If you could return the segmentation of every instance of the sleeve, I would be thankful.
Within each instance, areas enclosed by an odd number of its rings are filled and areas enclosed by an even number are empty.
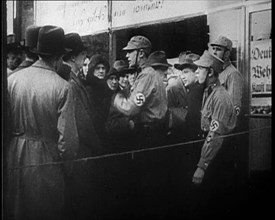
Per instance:
[[[243,93],[243,78],[241,74],[239,72],[235,71],[228,77],[227,84],[228,89],[227,87],[228,92],[232,98],[235,110],[237,114],[239,114],[242,104],[241,102]]]
[[[209,131],[203,146],[201,152],[201,156],[198,164],[196,165],[199,167],[203,169],[204,170],[206,170],[209,165],[213,160],[217,154],[221,147],[223,142],[223,139],[220,134],[218,134],[213,131]]]
[[[173,128],[175,128],[182,125],[182,124],[186,122],[186,118],[188,111],[186,108],[181,107],[173,108],[172,107],[170,108],[169,109],[172,119],[170,123],[172,124],[170,126]]]
[[[209,131],[206,139],[202,148],[201,155],[198,166],[205,170],[207,167],[213,160],[219,151],[222,146],[223,139],[222,135],[229,133],[233,129],[235,125],[236,119],[232,103],[229,97],[225,95],[218,94],[213,102],[213,111],[209,127]]]
[[[128,116],[133,116],[139,113],[141,108],[145,103],[148,98],[154,90],[154,86],[153,81],[152,74],[141,73],[137,79],[136,78],[136,83],[131,93],[129,98],[127,98],[119,92],[115,97],[114,101],[114,105],[117,109],[119,111],[124,114]]]
[[[68,85],[64,90],[58,107],[58,121],[57,126],[59,134],[58,147],[59,151],[60,149],[61,157],[65,160],[71,160],[75,158],[76,156],[77,151],[79,147],[79,140],[78,136],[76,120],[74,106],[74,97],[72,87]]]

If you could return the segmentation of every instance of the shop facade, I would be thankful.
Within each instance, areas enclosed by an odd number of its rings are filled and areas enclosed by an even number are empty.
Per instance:
[[[171,61],[176,61],[180,51],[190,50],[195,53],[202,54],[204,50],[208,48],[208,42],[215,39],[219,35],[224,35],[231,39],[233,44],[232,62],[242,74],[245,81],[243,102],[242,129],[239,134],[240,164],[245,176],[258,171],[271,171],[271,120],[272,114],[271,107],[272,85],[271,81],[272,75],[271,59],[272,55],[271,43],[272,39],[271,32],[271,0],[259,0],[255,1],[245,0],[223,1],[224,0],[210,1],[205,0],[197,1],[144,0],[122,1],[115,1],[32,1],[18,1],[17,16],[14,28],[21,40],[24,39],[24,32],[26,27],[31,24],[43,25],[51,24],[63,27],[66,33],[73,32],[78,32],[90,47],[88,55],[100,53],[109,58],[110,64],[116,60],[125,58],[125,53],[122,49],[133,35],[143,35],[149,38],[152,43],[153,50],[164,50]]]

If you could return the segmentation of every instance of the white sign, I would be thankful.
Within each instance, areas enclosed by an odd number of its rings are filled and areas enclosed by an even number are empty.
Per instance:
[[[134,0],[130,1],[112,1],[112,28],[117,28],[121,27],[132,26],[136,24],[149,23],[155,21],[160,21],[166,19],[174,18],[186,15],[191,15],[197,13],[205,13],[206,10],[230,4],[234,4],[242,2],[242,0],[229,1],[221,0],[172,0]]]
[[[251,91],[252,95],[255,94],[271,94],[271,87],[272,67],[271,60],[272,54],[271,39],[267,40],[259,41],[255,41],[251,42],[251,59],[250,63],[251,87]]]
[[[271,61],[272,53],[271,39],[267,39],[269,40],[253,41],[251,42],[250,59],[250,70],[251,92],[251,107],[271,106],[272,84],[272,65]]]
[[[108,31],[108,0],[104,1],[36,1],[36,25],[54,25],[62,27],[64,29],[65,33],[76,32],[82,35],[90,35],[99,32]]]

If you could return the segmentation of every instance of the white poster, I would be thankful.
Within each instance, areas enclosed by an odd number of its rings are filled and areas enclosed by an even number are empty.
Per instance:
[[[64,29],[65,33],[76,32],[82,35],[89,35],[94,34],[99,32],[103,32],[108,30],[108,0],[104,1],[36,1],[36,11],[35,16],[37,25],[47,25],[47,24],[60,26]]]
[[[251,92],[251,99],[252,113],[265,113],[265,108],[271,108],[272,83],[272,65],[271,61],[272,53],[271,39],[267,39],[269,40],[251,41],[250,66],[250,70]],[[261,109],[261,111],[258,110]]]

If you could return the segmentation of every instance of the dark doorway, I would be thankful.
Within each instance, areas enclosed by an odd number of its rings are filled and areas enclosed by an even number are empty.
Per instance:
[[[178,57],[179,53],[186,50],[190,50],[195,53],[201,55],[206,48],[209,41],[209,28],[207,24],[207,16],[205,15],[195,17],[189,18],[184,20],[176,22],[164,23],[156,24],[140,27],[121,30],[115,32],[116,36],[116,49],[117,47],[116,56],[117,59],[125,59],[125,52],[121,49],[128,44],[127,43],[132,36],[137,35],[142,35],[147,37],[151,41],[152,45],[152,51],[159,50],[164,50],[166,53],[168,58],[173,58]]]

